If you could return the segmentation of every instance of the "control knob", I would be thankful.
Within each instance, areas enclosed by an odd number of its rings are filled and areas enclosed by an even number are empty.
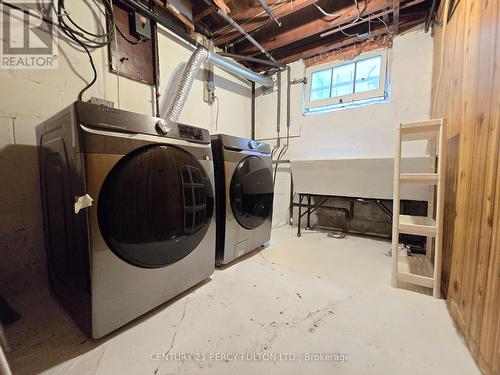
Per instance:
[[[166,123],[164,120],[159,120],[156,124],[155,126],[156,130],[159,134],[166,135],[168,134],[171,129]]]

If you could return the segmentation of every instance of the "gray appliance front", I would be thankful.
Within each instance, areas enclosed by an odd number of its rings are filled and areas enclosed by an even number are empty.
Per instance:
[[[225,225],[225,237],[224,254],[223,258],[219,263],[226,264],[247,253],[267,243],[271,239],[272,217],[272,209],[263,223],[255,229],[248,229],[240,225],[234,214],[231,202],[231,184],[233,176],[239,164],[246,158],[250,156],[261,158],[268,167],[270,172],[272,171],[272,163],[270,155],[247,150],[239,151],[235,151],[228,149],[224,149],[224,163],[226,200]]]
[[[182,258],[162,267],[139,267],[123,259],[110,249],[109,242],[104,239],[98,216],[99,197],[107,177],[116,165],[125,157],[121,154],[102,153],[97,150],[85,153],[86,181],[88,194],[98,203],[89,208],[89,233],[90,239],[92,319],[93,338],[99,338],[172,298],[209,277],[214,272],[215,246],[215,214],[211,217],[205,234],[195,249]],[[168,146],[174,146],[187,152],[195,157],[204,170],[210,181],[210,189],[214,187],[213,166],[210,145],[189,143],[185,141],[167,139],[163,142]],[[121,135],[125,142],[151,140],[158,142],[158,137],[143,135]],[[134,202],[123,200],[120,204],[126,206]],[[149,183],[145,177],[144,184]]]

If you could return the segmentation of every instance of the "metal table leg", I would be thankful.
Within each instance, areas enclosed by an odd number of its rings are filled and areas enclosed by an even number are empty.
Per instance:
[[[301,235],[301,226],[302,208],[302,203],[303,195],[299,193],[299,200],[298,209],[299,207],[298,214],[298,226],[297,237],[300,237]]]
[[[307,199],[308,203],[307,218],[307,223],[306,230],[310,230],[310,224],[311,208],[311,195],[308,195]]]

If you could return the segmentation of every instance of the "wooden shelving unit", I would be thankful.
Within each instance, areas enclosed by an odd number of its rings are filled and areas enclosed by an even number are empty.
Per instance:
[[[442,253],[442,226],[443,222],[444,144],[444,119],[437,119],[425,121],[400,124],[396,131],[396,148],[394,166],[393,226],[392,243],[392,275],[391,282],[393,287],[399,287],[400,282],[413,284],[433,289],[433,298],[440,298]],[[410,184],[429,185],[428,209],[427,216],[420,216],[400,215],[400,187],[404,184]],[[427,172],[421,173],[405,173],[401,171],[402,142],[423,140],[428,142],[428,153],[431,173]],[[426,255],[420,255],[400,256],[399,251],[399,237],[400,233],[425,236],[427,240]]]

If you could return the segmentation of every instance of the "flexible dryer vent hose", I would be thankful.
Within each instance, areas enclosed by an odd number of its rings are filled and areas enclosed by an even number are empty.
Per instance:
[[[166,119],[172,122],[178,122],[180,115],[188,96],[194,81],[203,63],[209,58],[210,52],[206,49],[202,47],[198,47],[193,53],[185,66],[174,94],[170,102],[167,110],[165,116]]]

